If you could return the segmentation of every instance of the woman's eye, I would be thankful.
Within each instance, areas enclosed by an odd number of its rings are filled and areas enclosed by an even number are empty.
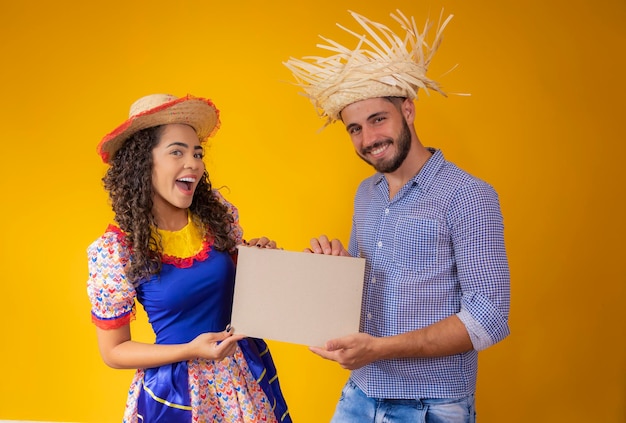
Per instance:
[[[193,156],[198,159],[202,159],[204,157],[204,153],[197,153]]]

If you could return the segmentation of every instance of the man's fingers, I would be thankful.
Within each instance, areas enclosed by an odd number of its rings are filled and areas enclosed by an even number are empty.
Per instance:
[[[322,254],[323,252],[322,248],[318,239],[316,238],[312,238],[310,241],[310,248],[311,252],[318,254]]]
[[[319,238],[320,245],[322,249],[324,254],[329,255],[333,253],[331,243],[326,235],[321,235]]]
[[[331,247],[332,255],[339,256],[339,255],[343,255],[345,250],[344,249],[342,243],[337,239],[333,239],[331,242]]]
[[[315,238],[311,239],[310,244],[310,248],[311,252],[318,254],[335,255],[340,255],[341,251],[343,248],[340,241],[335,239],[334,238],[331,242],[326,235],[320,235],[319,238]]]
[[[322,348],[316,347],[309,347],[309,350],[323,358],[328,360],[337,361],[333,358],[333,354],[326,350]]]

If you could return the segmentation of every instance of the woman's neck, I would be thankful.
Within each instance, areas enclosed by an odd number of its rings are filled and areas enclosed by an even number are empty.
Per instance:
[[[154,215],[156,224],[158,229],[170,231],[178,231],[182,229],[187,225],[188,221],[188,209],[171,209],[164,213],[162,210],[153,210],[153,215]]]

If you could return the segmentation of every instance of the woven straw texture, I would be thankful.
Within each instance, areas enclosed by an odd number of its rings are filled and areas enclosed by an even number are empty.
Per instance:
[[[105,163],[109,163],[114,154],[133,133],[151,127],[167,124],[187,124],[194,128],[200,140],[203,141],[214,134],[220,126],[219,111],[210,100],[190,95],[179,98],[169,94],[152,94],[139,99],[131,105],[128,119],[103,138],[98,145],[97,151]]]
[[[443,20],[443,10],[431,44],[427,42],[426,37],[433,24],[427,20],[422,31],[418,30],[414,18],[408,18],[398,10],[390,16],[399,24],[404,35],[403,39],[385,25],[374,22],[363,16],[354,12],[349,12],[366,33],[360,34],[341,25],[336,25],[359,40],[354,50],[321,36],[327,44],[318,44],[317,47],[335,53],[327,57],[309,56],[299,59],[291,58],[283,64],[290,69],[296,80],[295,84],[303,89],[303,94],[310,99],[321,117],[327,119],[326,125],[340,119],[341,110],[348,105],[357,101],[376,97],[397,96],[415,99],[419,88],[434,90],[445,96],[438,83],[426,77],[428,67],[442,40],[442,34],[452,15]]]

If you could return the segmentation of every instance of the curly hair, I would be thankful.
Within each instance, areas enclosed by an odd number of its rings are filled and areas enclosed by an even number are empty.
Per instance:
[[[126,272],[129,281],[136,283],[160,272],[162,266],[160,253],[161,249],[160,239],[156,239],[151,228],[158,226],[152,213],[154,192],[152,181],[152,170],[153,166],[152,151],[159,142],[164,126],[156,126],[139,131],[132,135],[116,153],[111,161],[111,165],[102,179],[105,188],[108,192],[116,222],[125,234],[132,252],[130,262]],[[229,251],[235,247],[236,241],[231,232],[231,225],[235,219],[213,193],[212,186],[206,169],[198,184],[189,210],[200,220],[204,233],[213,239],[213,248],[220,251]]]

